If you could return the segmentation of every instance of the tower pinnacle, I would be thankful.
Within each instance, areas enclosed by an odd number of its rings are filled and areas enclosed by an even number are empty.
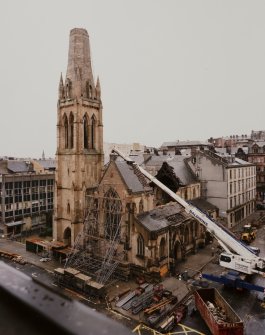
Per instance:
[[[95,95],[95,87],[92,70],[91,62],[90,49],[89,36],[86,30],[82,28],[75,28],[70,31],[69,47],[67,72],[66,77],[66,84],[69,83],[71,90],[71,94],[68,88],[68,93],[76,97],[83,96],[87,98],[93,98]]]

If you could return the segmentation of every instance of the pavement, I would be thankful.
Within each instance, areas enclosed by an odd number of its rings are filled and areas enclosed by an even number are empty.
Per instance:
[[[218,243],[215,239],[212,244],[207,244],[204,248],[198,249],[197,254],[189,254],[186,260],[178,263],[177,269],[178,273],[182,274],[186,272],[189,277],[193,277],[197,275],[206,265],[214,260],[216,252],[218,251]],[[29,263],[52,272],[56,267],[62,267],[62,265],[57,261],[52,260],[48,262],[40,262],[42,255],[31,252],[26,250],[25,244],[19,242],[6,239],[0,238],[0,250],[20,255]],[[265,211],[256,211],[245,220],[231,229],[235,232],[237,232],[241,230],[244,224],[249,223],[254,223],[264,218],[265,220]]]
[[[1,251],[11,253],[13,253],[21,256],[27,263],[32,264],[40,268],[44,269],[48,271],[53,272],[55,268],[61,267],[62,265],[57,261],[52,260],[47,262],[41,262],[40,259],[42,258],[42,254],[36,254],[32,252],[27,251],[26,249],[26,245],[20,242],[10,240],[2,238],[0,238],[0,254],[2,252]]]
[[[1,251],[18,254],[28,263],[34,265],[51,273],[57,268],[63,266],[57,261],[53,260],[46,262],[41,262],[40,260],[42,256],[26,250],[25,244],[15,241],[0,239],[0,254]],[[179,274],[187,275],[190,277],[196,277],[203,268],[205,266],[213,260],[213,251],[216,247],[215,243],[208,245],[201,249],[200,248],[196,254],[190,254],[185,261],[180,262],[178,265],[177,270]],[[170,288],[178,298],[180,302],[189,292],[189,287],[187,282],[183,280],[178,275],[174,277],[166,277],[164,284]],[[135,289],[138,285],[134,280],[131,280],[126,282],[117,282],[108,288],[108,300],[113,301],[124,292]],[[114,308],[115,303],[111,304]]]

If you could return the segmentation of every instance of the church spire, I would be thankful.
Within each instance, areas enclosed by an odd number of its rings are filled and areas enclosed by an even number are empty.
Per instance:
[[[71,86],[71,92],[72,98],[77,97],[83,96],[89,98],[93,98],[95,94],[95,88],[92,70],[91,62],[90,49],[89,36],[86,30],[81,28],[73,28],[70,33],[69,45],[68,60],[66,79]]]

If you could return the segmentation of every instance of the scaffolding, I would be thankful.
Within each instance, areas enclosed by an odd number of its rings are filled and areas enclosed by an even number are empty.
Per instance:
[[[93,277],[96,282],[103,285],[108,284],[111,280],[119,277],[117,268],[124,257],[123,247],[119,250],[121,239],[121,223],[123,214],[121,201],[116,192],[112,188],[102,198],[97,195],[86,195],[86,208],[84,218],[83,228],[77,236],[72,251],[66,260],[65,267],[72,267],[79,270],[83,273]],[[104,222],[101,226],[100,222]]]

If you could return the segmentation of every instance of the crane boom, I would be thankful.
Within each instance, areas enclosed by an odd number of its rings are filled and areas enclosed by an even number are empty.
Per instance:
[[[137,169],[149,180],[170,196],[182,206],[184,207],[185,211],[198,221],[214,236],[225,251],[220,256],[220,265],[230,269],[236,270],[245,273],[250,274],[255,273],[264,274],[265,268],[265,260],[256,255],[253,250],[239,240],[235,238],[231,232],[219,223],[215,221],[197,208],[186,201],[172,191],[166,186],[131,159],[116,149],[111,150],[124,159],[127,163],[132,165]]]

